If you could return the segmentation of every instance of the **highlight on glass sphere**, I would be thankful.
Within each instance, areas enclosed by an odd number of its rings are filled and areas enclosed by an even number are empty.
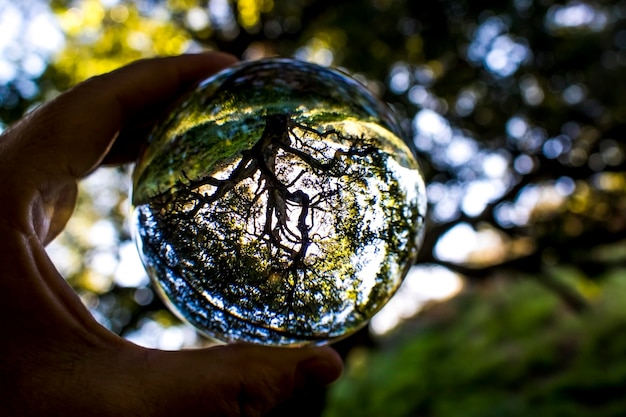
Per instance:
[[[358,330],[389,300],[416,259],[424,226],[426,199],[423,179],[415,156],[391,111],[358,82],[338,71],[290,59],[268,59],[235,65],[206,80],[156,128],[135,167],[132,194],[134,235],[145,269],[164,301],[176,314],[209,337],[222,342],[241,342],[285,346],[331,343]]]

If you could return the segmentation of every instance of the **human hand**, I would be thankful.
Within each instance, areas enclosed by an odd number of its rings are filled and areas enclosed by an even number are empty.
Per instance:
[[[180,94],[210,74],[232,63],[233,59],[225,55],[213,53],[141,61],[79,85],[31,113],[0,136],[0,333],[0,416],[11,416],[260,416],[308,385],[327,385],[341,374],[341,360],[331,348],[309,348],[291,349],[241,345],[173,352],[141,348],[113,334],[98,324],[55,268],[45,252],[45,246],[63,229],[73,210],[77,192],[77,181],[104,163],[122,163],[134,160],[143,139],[155,120]]]

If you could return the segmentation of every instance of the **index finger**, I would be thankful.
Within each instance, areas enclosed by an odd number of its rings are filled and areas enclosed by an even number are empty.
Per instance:
[[[87,80],[43,106],[16,127],[19,131],[20,143],[16,145],[23,150],[19,155],[46,171],[50,175],[70,175],[76,178],[84,176],[100,164],[119,132],[124,128],[147,116],[146,112],[158,114],[184,91],[207,76],[235,62],[233,57],[218,52],[142,60],[107,74]]]

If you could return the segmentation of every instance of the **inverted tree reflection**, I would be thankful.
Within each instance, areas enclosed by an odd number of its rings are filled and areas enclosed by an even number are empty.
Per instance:
[[[410,169],[400,166],[396,156],[380,145],[381,135],[392,136],[374,125],[347,120],[325,124],[315,129],[289,114],[266,115],[258,141],[235,157],[215,166],[211,175],[185,179],[171,188],[151,197],[137,208],[138,223],[147,263],[157,269],[157,275],[169,277],[163,286],[167,296],[176,304],[192,304],[187,318],[210,333],[226,332],[233,338],[243,335],[264,340],[319,339],[336,337],[350,328],[358,326],[384,303],[399,284],[401,277],[416,255],[416,242],[423,222],[419,189],[421,180]]]

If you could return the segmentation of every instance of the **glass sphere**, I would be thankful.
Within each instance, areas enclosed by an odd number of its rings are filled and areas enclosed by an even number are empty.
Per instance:
[[[156,128],[134,169],[132,198],[134,235],[144,266],[161,296],[175,313],[206,335],[219,341],[291,346],[328,343],[358,330],[388,301],[415,260],[421,240],[426,204],[424,182],[414,153],[404,138],[393,114],[362,85],[338,71],[289,59],[269,59],[236,65],[206,80]]]

